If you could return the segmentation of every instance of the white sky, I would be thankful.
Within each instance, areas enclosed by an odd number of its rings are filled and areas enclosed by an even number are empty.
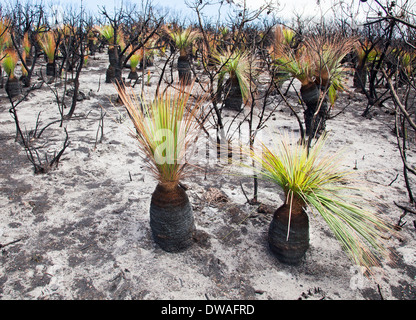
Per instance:
[[[358,0],[320,0],[320,5],[317,5],[317,0],[267,0],[272,2],[275,6],[279,3],[277,16],[289,21],[294,17],[294,12],[301,15],[303,18],[312,17],[319,18],[324,14],[329,17],[334,17],[334,12],[330,9],[334,7],[339,9],[341,5],[354,13],[361,13],[361,16],[365,16],[365,12],[369,9],[370,6],[377,8],[377,6],[373,5],[373,0],[370,0],[366,3],[362,3]],[[185,5],[185,0],[152,0],[152,4],[164,7],[170,7],[178,13],[192,17],[194,12]],[[141,4],[141,0],[83,0],[83,2],[91,11],[97,11],[97,5],[104,6],[109,10],[115,7],[119,7],[122,2],[129,2],[133,4]],[[266,0],[246,0],[248,6],[254,9],[265,3]],[[410,3],[414,4],[416,0],[396,0],[396,3],[400,4],[406,1]],[[63,1],[61,3],[71,2],[75,4],[80,4],[81,0],[75,0]],[[211,13],[216,15],[216,10],[204,11],[208,16]],[[245,0],[232,0],[235,2],[240,3]],[[382,4],[391,0],[380,0]],[[340,16],[339,10],[336,17]],[[192,3],[194,0],[187,0]]]
[[[273,4],[277,4],[277,1],[281,4],[280,6],[283,10],[281,14],[286,16],[291,14],[294,9],[300,13],[319,13],[319,8],[316,4],[316,0],[269,0],[267,1],[272,1]],[[186,11],[187,7],[185,4],[185,0],[153,0],[153,4],[158,4],[162,6],[169,6],[178,11]],[[88,0],[84,2],[90,7],[95,8],[99,5],[105,5],[109,9],[114,7],[114,5],[119,6],[122,0]],[[248,6],[252,8],[257,8],[261,5],[265,3],[265,0],[246,0]],[[333,0],[320,0],[322,9],[328,8]],[[140,0],[127,0],[133,3],[140,3]],[[237,3],[240,2],[240,3],[244,0],[232,0]],[[194,0],[190,0],[191,3]],[[351,1],[353,0],[346,0]]]

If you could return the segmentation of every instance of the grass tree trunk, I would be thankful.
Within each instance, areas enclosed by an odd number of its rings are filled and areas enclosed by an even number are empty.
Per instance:
[[[106,83],[111,83],[115,81],[116,80],[120,82],[121,81],[122,65],[122,60],[119,56],[119,51],[118,47],[114,46],[110,46],[108,49],[109,63],[109,67],[107,68],[106,75]]]
[[[10,98],[13,98],[19,95],[22,91],[22,89],[18,78],[14,77],[12,78],[8,78],[8,79],[5,86],[5,90],[7,94]]]
[[[288,203],[285,203],[275,211],[274,215],[269,227],[268,238],[269,247],[274,255],[283,263],[296,265],[300,263],[306,252],[309,247],[309,220],[305,210],[305,203],[301,200],[295,197],[294,198],[292,204]]]
[[[187,56],[182,56],[182,55],[178,57],[177,65],[179,80],[180,82],[185,85],[189,85],[190,84],[192,79],[192,75],[191,68],[189,60]]]
[[[137,69],[136,68],[132,68],[128,75],[128,79],[133,80],[137,80],[139,77],[137,71]]]
[[[108,50],[108,54],[109,60],[110,65],[116,65],[118,60],[117,54],[117,48],[114,46],[109,46]]]
[[[56,66],[55,62],[56,61],[47,63],[46,68],[46,75],[48,76],[55,77],[56,75]]]
[[[310,83],[301,86],[300,91],[303,100],[306,105],[306,109],[304,113],[305,127],[306,135],[309,137],[314,137],[318,138],[322,133],[325,129],[326,125],[326,121],[328,114],[328,107],[326,99],[321,103],[320,99],[321,93],[318,85],[314,83]],[[319,113],[315,114],[318,109],[320,105]]]
[[[365,87],[367,82],[367,75],[366,70],[364,66],[357,66],[357,68],[355,68],[355,70],[353,78],[353,85],[357,92],[364,92]]]
[[[242,107],[243,101],[241,90],[237,79],[235,78],[230,78],[226,81],[225,86],[225,94],[224,107],[228,109],[239,111],[240,111]]]
[[[150,224],[154,241],[164,250],[168,252],[179,252],[184,250],[191,246],[193,242],[193,235],[195,228],[192,208],[185,190],[176,183],[159,183],[152,195],[150,207]]]

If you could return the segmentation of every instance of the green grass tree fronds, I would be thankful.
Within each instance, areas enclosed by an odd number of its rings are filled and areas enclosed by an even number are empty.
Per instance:
[[[110,25],[105,25],[101,26],[97,26],[96,29],[103,38],[107,41],[109,45],[114,45],[114,30],[112,26]]]
[[[188,52],[193,43],[200,37],[200,35],[199,31],[195,30],[194,31],[191,27],[187,27],[189,28],[183,30],[178,28],[172,28],[172,29],[165,26],[164,30],[169,36],[172,40],[174,45],[180,52],[180,56],[185,57],[187,56],[189,52]]]
[[[14,49],[10,48],[8,48],[3,52],[4,57],[2,61],[2,64],[5,71],[9,78],[10,79],[14,79],[15,77],[15,71],[14,73],[19,58],[17,53]]]
[[[43,51],[46,55],[48,60],[48,63],[52,64],[55,60],[55,56],[56,48],[57,45],[55,33],[53,31],[49,31],[42,34],[38,42],[41,47]]]
[[[140,148],[147,159],[150,159],[147,163],[151,172],[158,181],[162,183],[167,182],[177,182],[184,177],[186,169],[189,165],[190,154],[200,132],[199,111],[204,100],[192,101],[189,92],[182,91],[173,93],[169,91],[163,94],[158,95],[154,100],[149,102],[137,97],[132,90],[118,90],[120,97],[128,112],[135,129],[131,133],[137,140]]]
[[[143,55],[144,51],[143,48],[138,50],[130,57],[129,62],[130,60],[131,71],[133,72],[137,70],[137,66],[139,65],[140,61],[144,60],[143,59]]]

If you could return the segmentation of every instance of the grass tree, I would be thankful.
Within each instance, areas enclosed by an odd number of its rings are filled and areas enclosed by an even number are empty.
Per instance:
[[[39,42],[38,40],[40,46],[47,58],[46,75],[49,76],[55,77],[56,75],[56,68],[55,57],[58,43],[54,31],[51,30],[40,34]]]
[[[15,75],[15,69],[19,58],[17,52],[13,48],[9,48],[4,51],[4,56],[2,62],[3,67],[8,77],[5,88],[6,92],[10,98],[14,98],[21,93],[21,88],[19,80]]]
[[[311,137],[317,137],[324,132],[329,111],[326,96],[328,94],[331,105],[335,103],[337,92],[344,89],[343,83],[345,79],[345,70],[342,64],[342,59],[351,51],[353,43],[353,39],[335,36],[315,35],[310,37],[295,49],[285,41],[275,43],[274,61],[279,72],[287,73],[299,80],[301,85],[300,92],[302,99],[306,106],[304,114],[306,136]]]
[[[193,30],[192,27],[187,27],[189,28],[183,30],[179,28],[173,28],[165,27],[165,31],[171,39],[175,48],[179,50],[179,56],[177,62],[179,81],[184,84],[190,84],[192,79],[192,75],[189,55],[192,45],[200,36],[199,32],[197,30]]]
[[[144,55],[144,52],[143,47],[142,49],[138,50],[132,55],[131,56],[129,60],[130,62],[130,71],[128,77],[128,79],[135,80],[139,79],[138,78],[137,68],[139,64],[143,59]]]
[[[416,55],[413,49],[403,48],[394,48],[391,53],[395,60],[398,66],[397,85],[400,86],[406,85],[409,81],[409,79],[412,79],[415,73],[415,67]]]
[[[327,36],[317,36],[308,41],[308,48],[314,52],[316,62],[315,75],[315,82],[320,89],[322,93],[326,93],[331,107],[333,107],[338,97],[338,93],[344,91],[347,80],[347,76],[348,68],[343,65],[343,61],[346,55],[351,52],[356,41],[356,39],[352,37],[346,37],[339,35],[331,35]],[[325,112],[329,112],[329,110],[325,110]]]
[[[163,17],[157,17],[150,2],[146,2],[146,5],[140,10],[134,5],[126,9],[122,7],[115,8],[114,12],[110,13],[103,6],[100,13],[105,16],[108,23],[108,29],[109,33],[106,37],[110,40],[109,45],[109,49],[114,47],[113,52],[109,55],[110,61],[110,66],[107,70],[106,82],[113,82],[120,85],[123,82],[122,75],[123,68],[125,68],[132,55],[146,45],[159,29],[163,21]],[[133,17],[136,13],[140,15],[139,21]],[[124,88],[123,84],[120,88]]]
[[[306,109],[304,115],[306,135],[309,136],[315,136],[317,132],[321,130],[321,126],[312,125],[313,114],[314,115],[319,106],[320,98],[320,92],[314,80],[314,72],[315,62],[309,54],[305,47],[301,48],[296,52],[286,46],[283,47],[275,60],[278,72],[289,74],[300,82],[300,92],[302,99],[306,105]],[[312,129],[313,126],[315,130]]]
[[[135,129],[131,134],[136,138],[149,169],[158,182],[157,186],[152,195],[150,207],[150,224],[154,241],[164,250],[170,252],[177,252],[187,249],[193,242],[193,234],[195,228],[192,208],[185,190],[179,184],[190,167],[188,161],[194,144],[199,133],[200,125],[196,119],[199,113],[199,109],[203,101],[191,101],[190,94],[183,91],[174,93],[167,91],[150,102],[139,100],[133,91],[122,90],[118,87],[120,97],[128,112]]]
[[[250,82],[254,73],[254,71],[249,51],[246,51],[238,49],[232,50],[228,48],[227,50],[220,50],[213,54],[213,59],[218,68],[218,75],[217,96],[224,92],[225,99],[224,100],[224,108],[240,111],[242,107],[242,104],[248,100],[250,96]]]
[[[381,54],[374,44],[367,39],[361,42],[357,41],[354,45],[354,52],[356,56],[357,60],[356,60],[354,73],[353,80],[353,85],[356,89],[356,91],[363,92],[365,89],[367,83],[367,79],[368,65],[375,62],[380,55]]]
[[[317,212],[325,221],[334,234],[349,257],[354,263],[366,267],[377,266],[380,258],[388,258],[390,253],[385,240],[385,235],[393,230],[390,224],[382,220],[379,216],[368,209],[363,205],[351,194],[359,189],[352,182],[351,176],[352,172],[342,166],[342,152],[336,152],[324,151],[327,135],[322,135],[309,151],[305,143],[298,143],[286,136],[281,139],[274,148],[270,148],[262,143],[260,149],[249,153],[256,163],[255,170],[260,177],[271,181],[284,190],[285,199],[283,205],[276,210],[269,228],[268,241],[271,250],[280,261],[290,264],[298,264],[303,258],[309,246],[309,221],[307,207],[313,212]]]
[[[107,69],[106,76],[106,83],[111,83],[116,76],[117,71],[121,72],[118,67],[119,63],[118,58],[119,60],[119,54],[120,48],[118,44],[120,40],[120,35],[115,36],[114,26],[110,25],[104,25],[97,28],[97,29],[100,34],[105,40],[108,45],[108,49],[109,65]],[[117,39],[114,38],[117,37]]]

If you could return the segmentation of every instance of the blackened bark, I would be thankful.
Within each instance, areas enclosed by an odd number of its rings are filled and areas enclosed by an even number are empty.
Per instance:
[[[152,196],[150,208],[150,224],[154,241],[164,250],[168,252],[179,252],[185,250],[193,244],[193,235],[195,228],[192,208],[185,190],[177,184],[171,185],[159,183]]]
[[[191,82],[192,78],[192,74],[191,70],[190,63],[187,57],[181,57],[181,55],[178,59],[177,64],[178,73],[179,77],[179,81],[184,85],[189,85]]]
[[[237,80],[235,79],[228,79],[225,84],[224,87],[224,95],[225,93],[224,106],[227,110],[228,109],[239,111],[242,109],[243,100],[241,90]]]
[[[318,138],[322,134],[326,127],[326,121],[328,114],[328,107],[327,102],[324,97],[322,102],[320,99],[321,93],[319,87],[314,83],[309,83],[308,85],[304,85],[300,88],[300,92],[303,100],[306,105],[306,109],[304,113],[305,127],[306,136],[310,137],[314,137]]]
[[[302,204],[298,203],[294,200],[291,208],[290,203],[285,203],[275,211],[274,216],[269,226],[268,239],[269,247],[273,254],[283,263],[295,265],[300,263],[306,252],[309,247],[309,220]],[[290,207],[292,211],[290,213]]]

